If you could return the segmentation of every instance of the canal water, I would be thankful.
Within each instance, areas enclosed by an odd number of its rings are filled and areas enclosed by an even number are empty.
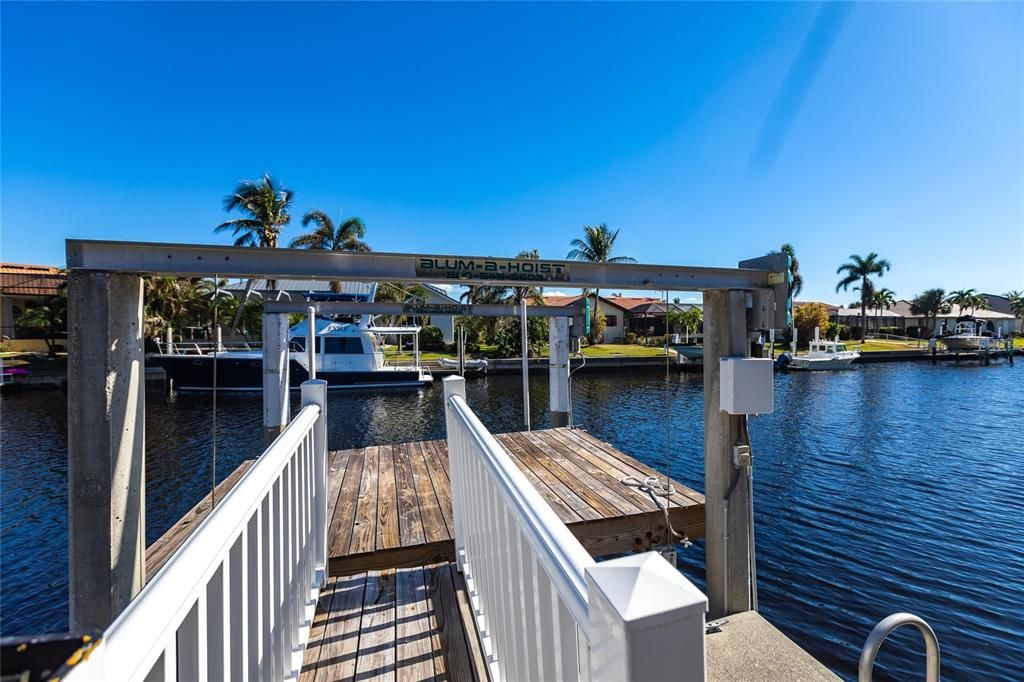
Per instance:
[[[940,638],[945,680],[1024,680],[1024,488],[1021,477],[1024,430],[1024,362],[1014,366],[933,366],[927,363],[867,365],[848,372],[777,375],[775,414],[752,418],[760,608],[763,614],[808,651],[846,679],[853,679],[862,642],[877,621],[895,611],[912,611],[929,621]],[[4,395],[0,404],[0,632],[4,635],[59,631],[67,627],[66,393],[55,391]],[[671,417],[670,474],[702,490],[702,376],[673,374],[668,384],[658,372],[580,375],[572,384],[576,424],[664,472],[666,399]],[[151,389],[147,394],[147,536],[151,543],[210,489],[211,397],[192,393],[168,397]],[[333,449],[443,437],[441,386],[400,392],[330,392],[328,438]],[[217,479],[261,451],[260,395],[219,395]],[[520,377],[491,377],[467,381],[468,402],[492,431],[521,429]],[[879,679],[922,679],[924,666],[923,644],[915,631],[894,633],[878,658]],[[703,588],[704,543],[680,551],[680,569]],[[530,391],[534,427],[547,425],[547,377],[535,377]]]

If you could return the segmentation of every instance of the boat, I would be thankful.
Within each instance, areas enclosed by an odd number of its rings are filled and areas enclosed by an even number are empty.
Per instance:
[[[951,352],[978,351],[988,347],[992,337],[990,332],[984,331],[983,323],[970,316],[963,316],[957,319],[957,323],[952,333],[941,337],[937,340]]]
[[[419,365],[415,358],[410,365],[394,365],[384,360],[382,336],[418,336],[421,327],[375,327],[367,315],[361,322],[349,322],[320,317],[315,318],[316,350],[316,378],[328,381],[328,389],[380,387],[417,387],[433,382],[429,370]],[[263,351],[249,349],[203,348],[197,344],[180,344],[147,356],[150,361],[163,368],[179,391],[208,391],[214,389],[214,366],[216,362],[216,389],[230,391],[262,391]],[[289,329],[289,387],[296,390],[309,376],[309,356],[306,345],[309,322],[304,320]]]
[[[815,328],[815,338],[810,342],[808,354],[802,355],[785,353],[777,360],[776,365],[779,369],[800,370],[837,370],[850,368],[855,360],[860,357],[860,352],[849,350],[845,344],[840,342],[838,336],[834,340],[820,339],[818,328]],[[797,333],[794,327],[793,343],[796,348]]]
[[[486,359],[468,359],[463,362],[465,369],[482,370],[486,370],[488,365],[488,364]],[[438,358],[439,365],[444,368],[454,369],[458,369],[459,363],[457,359],[453,359],[442,356]]]
[[[672,344],[670,347],[686,362],[700,364],[703,362],[703,347],[699,345]]]
[[[791,370],[834,370],[850,368],[855,360],[861,356],[859,352],[849,350],[846,345],[837,340],[815,340],[810,343],[808,354],[791,356],[787,368]]]

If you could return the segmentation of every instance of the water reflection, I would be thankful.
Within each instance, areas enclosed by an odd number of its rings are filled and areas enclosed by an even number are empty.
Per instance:
[[[841,373],[776,376],[776,414],[752,419],[761,611],[821,661],[852,679],[861,644],[875,622],[894,611],[909,610],[927,618],[939,634],[947,679],[1015,679],[1024,671],[1024,634],[1024,495],[1018,482],[1020,433],[1024,433],[1024,366],[983,368],[921,365],[878,365]],[[0,557],[3,634],[59,630],[66,627],[66,414],[63,391],[3,396],[0,436]],[[671,475],[699,489],[703,489],[702,376],[672,375],[667,386],[661,373],[626,373],[606,376],[578,375],[572,383],[575,423],[662,471],[665,459],[665,399],[671,410]],[[152,542],[211,487],[211,397],[199,394],[166,397],[159,391],[147,392],[147,537]],[[441,386],[416,391],[330,392],[328,401],[330,446],[340,448],[444,437]],[[263,449],[259,395],[223,394],[218,397],[217,475],[219,479]],[[520,377],[491,376],[467,381],[467,399],[489,429],[502,432],[522,429]],[[920,642],[913,633],[897,633],[880,654],[878,679],[918,677],[923,668]],[[546,375],[531,377],[531,419],[537,428],[548,425]],[[681,569],[703,586],[703,542],[681,553]]]

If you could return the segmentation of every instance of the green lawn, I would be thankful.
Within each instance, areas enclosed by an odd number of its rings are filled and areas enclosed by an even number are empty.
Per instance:
[[[659,346],[644,346],[633,344],[599,344],[584,347],[583,352],[586,357],[664,357],[664,348]],[[398,352],[390,347],[385,350],[385,359],[392,362],[412,362],[412,353],[408,351]],[[456,353],[445,353],[421,351],[421,362],[436,361],[441,355],[456,360]],[[479,357],[494,357],[494,346],[481,346],[479,353],[466,355],[470,358]]]
[[[587,346],[583,348],[584,355],[588,357],[664,357],[664,348],[659,346],[643,346],[635,344],[596,344],[598,345]],[[675,354],[670,350],[670,354]]]
[[[848,349],[861,352],[892,351],[921,350],[927,350],[927,340],[922,340],[919,346],[916,342],[907,342],[887,340],[879,340],[871,339],[862,344],[858,341],[849,340],[839,342],[846,345]],[[775,350],[777,354],[789,350],[789,344],[784,343],[775,345]]]
[[[413,359],[413,353],[410,351],[397,352],[388,350],[384,352],[384,359],[389,362],[411,363]],[[420,356],[421,362],[426,362],[435,361],[440,357],[444,356],[454,359],[454,354],[431,351],[421,351]]]

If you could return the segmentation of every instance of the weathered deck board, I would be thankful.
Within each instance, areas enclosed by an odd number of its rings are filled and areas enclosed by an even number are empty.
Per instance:
[[[336,576],[454,561],[452,503],[446,443],[440,440],[378,446],[333,454],[329,490],[338,490],[329,528],[330,574]],[[554,429],[522,433],[500,434],[496,437],[525,475],[587,549],[596,556],[634,550],[645,550],[664,541],[667,535],[664,514],[646,494],[621,482],[624,477],[664,476],[608,444],[580,430]],[[672,525],[695,540],[703,536],[704,519],[703,496],[673,480],[674,493],[668,503]]]
[[[171,556],[185,541],[207,516],[211,509],[211,496],[207,494],[177,522],[146,549],[146,581],[152,579]],[[242,476],[253,464],[255,460],[246,460],[213,489],[218,503],[235,486]]]
[[[367,572],[356,575],[330,578],[321,593],[304,657],[300,680],[306,682],[325,680],[374,680],[476,682],[488,680],[486,669],[471,620],[464,617],[459,604],[468,602],[464,583],[449,563],[415,568]]]

